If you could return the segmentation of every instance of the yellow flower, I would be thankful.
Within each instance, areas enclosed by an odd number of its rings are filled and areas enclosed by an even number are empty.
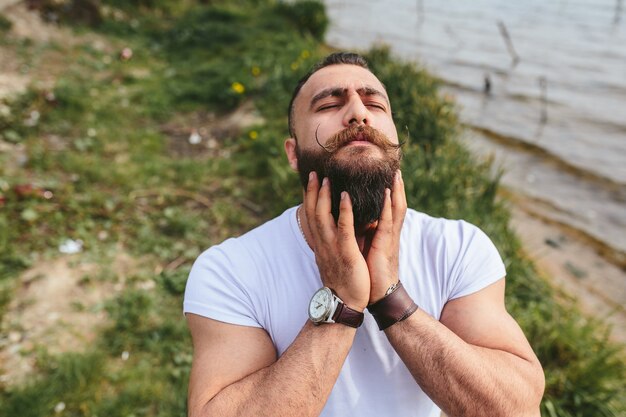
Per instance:
[[[299,66],[297,62],[292,62],[290,66],[293,71],[297,70]]]
[[[253,66],[251,70],[252,75],[256,77],[256,76],[260,75],[261,71],[261,69],[257,66]]]
[[[242,94],[245,92],[245,88],[244,85],[238,82],[233,82],[231,85],[231,89],[238,94]]]
[[[258,138],[258,132],[254,130],[253,130],[249,132],[249,135],[250,139],[255,140]]]
[[[300,55],[301,59],[306,59],[310,57],[310,52],[307,50],[303,50]]]

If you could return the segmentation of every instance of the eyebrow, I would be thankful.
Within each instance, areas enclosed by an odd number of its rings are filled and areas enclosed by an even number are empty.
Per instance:
[[[331,87],[325,89],[318,93],[311,99],[310,108],[312,109],[318,101],[330,96],[335,97],[340,97],[345,96],[348,89],[339,87]],[[368,86],[357,89],[356,92],[361,96],[378,96],[384,99],[388,106],[389,105],[389,101],[387,97],[384,93],[377,89],[369,86]]]

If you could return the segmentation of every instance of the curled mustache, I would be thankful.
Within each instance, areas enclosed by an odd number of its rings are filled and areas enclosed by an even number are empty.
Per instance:
[[[329,138],[325,145],[321,144],[318,138],[318,134],[319,124],[315,132],[315,138],[318,145],[328,153],[332,154],[344,146],[353,141],[367,141],[379,147],[385,152],[401,149],[403,142],[396,144],[390,141],[383,133],[378,130],[366,125],[352,125],[336,133],[336,134]]]

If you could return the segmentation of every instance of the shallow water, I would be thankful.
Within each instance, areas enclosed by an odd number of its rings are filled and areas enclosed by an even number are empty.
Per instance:
[[[626,253],[626,26],[626,4],[620,0],[588,0],[545,2],[538,0],[505,1],[501,0],[448,0],[444,2],[407,0],[378,1],[368,0],[325,0],[331,21],[327,39],[330,44],[342,48],[366,49],[379,42],[390,45],[395,55],[407,60],[416,61],[444,80],[444,92],[453,95],[461,108],[461,119],[471,128],[462,140],[479,154],[494,154],[498,164],[507,170],[502,182],[525,196],[541,201],[544,216],[573,227],[622,253]],[[506,28],[513,50],[509,48],[498,22]],[[490,84],[490,92],[485,94],[486,77]]]

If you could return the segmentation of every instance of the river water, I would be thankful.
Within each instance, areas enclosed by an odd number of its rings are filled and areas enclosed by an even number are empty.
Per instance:
[[[365,50],[377,43],[387,44],[398,58],[419,63],[444,81],[443,93],[454,96],[459,106],[462,120],[469,127],[461,139],[478,155],[495,157],[496,166],[504,169],[503,184],[532,203],[532,210],[542,217],[572,227],[612,249],[617,257],[623,260],[626,253],[626,6],[622,0],[588,0],[566,1],[519,0],[514,2],[502,0],[396,0],[386,1],[364,0],[325,0],[331,23],[326,41],[338,48]]]

